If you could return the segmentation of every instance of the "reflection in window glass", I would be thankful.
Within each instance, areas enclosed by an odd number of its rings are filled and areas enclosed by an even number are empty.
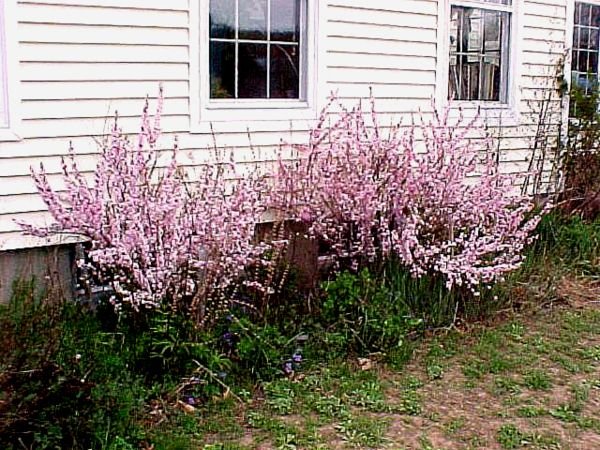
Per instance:
[[[267,20],[268,0],[239,0],[239,39],[260,40],[267,40]]]
[[[267,62],[267,44],[255,44],[239,43],[239,60],[238,67],[239,77],[238,98],[266,98],[267,88],[266,84]]]
[[[231,39],[235,38],[235,0],[210,1],[210,12],[209,16],[210,26],[210,38],[227,38]]]
[[[299,40],[300,8],[300,0],[271,0],[271,23],[270,37],[272,41],[286,41],[295,42]]]
[[[211,86],[211,98],[233,98],[235,94],[235,44],[227,42],[212,42],[210,48],[211,71],[210,76]]]
[[[600,6],[579,2],[575,2],[575,9],[573,37],[572,62],[572,71],[571,75],[573,83],[583,88],[587,92],[597,80],[598,76],[598,58],[600,31]]]
[[[508,55],[511,12],[461,6],[451,6],[450,39],[449,98],[455,100],[484,101],[499,101],[506,102],[506,98],[508,74]],[[493,3],[505,5],[510,5],[509,0],[487,0],[486,3]]]
[[[299,70],[299,56],[297,47],[289,45],[271,45],[271,52],[270,75],[270,90],[271,98],[287,98],[291,99],[299,97]]]
[[[210,97],[214,99],[234,98],[245,99],[300,99],[302,95],[301,88],[302,77],[301,70],[304,43],[301,38],[302,30],[305,26],[306,0],[210,0]]]

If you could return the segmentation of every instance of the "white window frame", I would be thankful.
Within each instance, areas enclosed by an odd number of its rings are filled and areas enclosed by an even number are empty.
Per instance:
[[[13,141],[20,141],[21,137],[19,132],[21,124],[18,107],[20,106],[19,99],[19,84],[17,46],[17,0],[1,0],[3,4],[4,10],[0,18],[4,20],[4,24],[0,23],[0,32],[4,33],[0,45],[0,58],[3,58],[3,63],[4,71],[0,73],[0,82],[5,83],[6,99],[0,99],[0,101],[6,101],[8,126],[4,126],[0,123],[0,142]]]
[[[439,0],[438,5],[438,28],[439,32],[438,39],[436,94],[436,101],[439,106],[444,107],[449,104],[464,111],[481,110],[485,118],[505,120],[509,123],[518,121],[519,107],[520,98],[518,86],[521,71],[520,67],[521,55],[520,36],[522,35],[520,27],[521,0],[513,0],[511,6],[485,2],[481,0]],[[484,100],[470,101],[449,99],[449,78],[450,46],[449,42],[451,11],[451,6],[459,6],[509,12],[511,13],[509,42],[508,71],[507,69],[508,78],[506,86],[507,91],[505,101],[488,101]]]
[[[319,105],[319,94],[322,90],[324,70],[322,70],[324,45],[323,27],[318,25],[325,19],[322,18],[325,8],[319,0],[306,0],[306,23],[302,36],[305,40],[304,48],[302,52],[303,63],[300,87],[300,99],[210,99],[209,35],[209,0],[190,1],[190,84],[191,132],[206,132],[208,123],[225,121],[230,122],[243,122],[246,127],[252,122],[270,121],[311,120],[316,118]]]

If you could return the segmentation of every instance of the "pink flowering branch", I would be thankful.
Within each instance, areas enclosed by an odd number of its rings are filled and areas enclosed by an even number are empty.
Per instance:
[[[329,107],[324,110],[306,146],[296,146],[299,160],[291,164],[280,160],[273,199],[275,207],[308,224],[310,236],[328,244],[338,260],[350,261],[354,266],[391,257],[398,258],[414,276],[442,275],[448,287],[465,286],[475,292],[484,284],[494,283],[521,264],[525,247],[533,239],[533,232],[543,213],[535,213],[532,199],[515,192],[513,177],[501,173],[484,130],[477,125],[477,118],[451,120],[449,109],[434,112],[431,119],[422,118],[403,130],[397,125],[386,130],[379,124],[373,99],[367,112],[359,105],[349,111],[340,104],[341,113],[328,124]]]
[[[265,246],[254,241],[254,230],[264,211],[262,199],[265,188],[264,179],[255,175],[240,177],[233,162],[217,158],[203,167],[197,180],[186,184],[177,160],[178,150],[176,144],[165,167],[157,168],[159,156],[156,144],[160,136],[160,116],[164,102],[161,89],[154,121],[150,116],[148,102],[144,105],[140,131],[134,144],[123,134],[116,119],[110,136],[101,149],[92,182],[88,182],[77,166],[72,147],[62,163],[65,192],[54,191],[42,166],[39,171],[32,170],[33,180],[54,221],[50,227],[38,227],[28,224],[20,224],[25,231],[40,236],[61,233],[74,233],[90,240],[87,262],[81,263],[103,282],[111,284],[115,294],[113,300],[118,307],[128,303],[135,311],[165,305],[182,311],[201,325],[217,313],[210,308],[225,309],[235,282],[245,276],[244,269],[260,259]]]

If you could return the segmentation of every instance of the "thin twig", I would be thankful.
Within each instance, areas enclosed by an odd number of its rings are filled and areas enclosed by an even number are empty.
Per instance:
[[[196,360],[192,361],[197,364],[198,368],[205,372],[206,373],[215,381],[225,389],[226,389],[226,392],[230,393],[240,404],[244,404],[244,401],[232,391],[230,387],[220,380],[218,376],[213,372],[211,370],[204,366]]]

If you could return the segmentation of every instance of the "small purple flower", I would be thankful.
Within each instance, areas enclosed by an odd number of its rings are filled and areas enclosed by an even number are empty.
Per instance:
[[[293,367],[291,362],[286,362],[283,367],[283,370],[286,375],[293,373]]]
[[[192,396],[188,396],[186,400],[187,404],[191,405],[195,405],[196,403],[196,401],[194,397]]]
[[[296,363],[300,363],[302,360],[302,355],[299,353],[295,353],[292,357],[293,362]]]

